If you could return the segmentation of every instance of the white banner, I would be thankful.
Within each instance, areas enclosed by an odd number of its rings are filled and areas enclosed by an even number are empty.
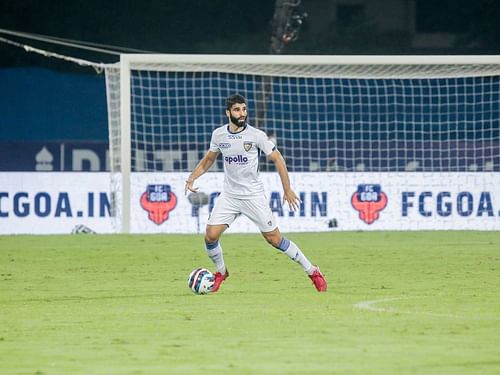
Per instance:
[[[500,230],[500,173],[294,173],[290,175],[293,188],[302,200],[299,211],[291,213],[282,202],[282,188],[278,173],[261,173],[269,202],[282,232],[353,230]],[[0,234],[70,233],[75,226],[84,225],[99,233],[110,233],[114,231],[110,214],[110,173],[49,173],[35,172],[27,173],[7,172],[0,174]],[[204,231],[209,214],[223,186],[223,173],[206,173],[195,184],[207,200],[200,205],[193,205],[184,193],[184,182],[189,173],[134,173],[131,177],[131,233],[200,233]],[[241,215],[227,232],[257,232],[255,225]]]
[[[109,173],[97,173],[55,172],[51,173],[37,172],[6,172],[0,174],[0,234],[69,234],[77,225],[82,225],[98,233],[112,233],[112,229],[110,217],[110,190]]]
[[[282,232],[346,230],[500,230],[500,173],[291,173],[292,186],[302,201],[299,212],[291,212],[282,203],[282,188],[278,173],[261,173],[267,196]],[[192,206],[184,194],[184,183],[188,173],[140,173],[132,175],[131,230],[138,233],[190,233],[203,232],[211,209],[223,187],[223,173],[206,173],[195,184],[208,198],[207,204],[197,208]],[[228,232],[257,232],[256,226],[242,216],[235,221]],[[164,203],[161,210],[159,201]]]

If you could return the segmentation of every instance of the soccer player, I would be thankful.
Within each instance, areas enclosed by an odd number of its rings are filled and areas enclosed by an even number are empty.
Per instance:
[[[259,177],[258,159],[261,151],[274,163],[281,179],[285,200],[293,211],[298,209],[300,200],[291,187],[286,164],[280,152],[264,132],[251,126],[247,122],[247,107],[245,98],[237,93],[226,98],[226,113],[229,123],[215,129],[212,134],[210,148],[194,169],[186,181],[185,190],[195,192],[199,189],[194,187],[195,180],[205,173],[213,164],[220,153],[223,155],[225,176],[223,192],[218,198],[208,220],[205,236],[206,252],[216,266],[215,281],[211,291],[216,293],[221,284],[229,275],[224,261],[222,248],[219,240],[222,234],[234,221],[240,214],[244,215],[256,224],[267,242],[285,254],[300,265],[307,274],[319,292],[324,292],[327,288],[327,283],[319,268],[311,263],[295,243],[284,237],[279,230],[265,195],[263,184]]]

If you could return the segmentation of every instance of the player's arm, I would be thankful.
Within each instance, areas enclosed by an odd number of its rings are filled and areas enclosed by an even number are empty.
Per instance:
[[[194,188],[193,185],[196,179],[205,173],[214,163],[219,153],[215,152],[209,150],[196,166],[186,181],[185,188],[185,194],[188,190],[192,192],[196,192],[199,188]]]
[[[276,149],[268,155],[268,158],[273,161],[279,174],[282,183],[284,194],[283,201],[288,203],[292,211],[296,211],[299,207],[300,199],[292,189],[286,164],[284,159],[281,153]]]

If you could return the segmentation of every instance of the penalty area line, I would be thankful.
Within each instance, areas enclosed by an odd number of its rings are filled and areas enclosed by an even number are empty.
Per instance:
[[[422,297],[393,297],[391,298],[385,298],[376,300],[362,301],[353,305],[355,307],[360,309],[369,311],[373,312],[377,312],[399,314],[424,315],[436,317],[457,318],[463,318],[462,316],[451,314],[434,313],[430,312],[416,311],[401,310],[390,307],[383,307],[375,306],[382,303],[396,301],[414,298],[424,298]]]

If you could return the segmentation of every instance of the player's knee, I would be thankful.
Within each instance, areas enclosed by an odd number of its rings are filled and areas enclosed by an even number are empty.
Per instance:
[[[206,233],[204,239],[206,244],[210,244],[215,243],[219,240],[219,236],[216,235],[212,233]]]
[[[205,243],[210,244],[215,243],[220,239],[221,233],[220,231],[214,230],[207,230],[205,234]]]
[[[225,225],[217,225],[215,226],[211,225],[207,225],[205,233],[205,242],[208,243],[214,243],[218,241],[223,233],[227,228],[229,226]]]

